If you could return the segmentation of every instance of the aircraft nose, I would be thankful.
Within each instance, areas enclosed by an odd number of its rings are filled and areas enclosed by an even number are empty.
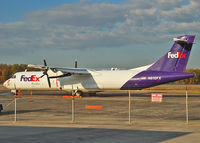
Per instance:
[[[6,87],[7,79],[3,84],[4,87]]]
[[[6,80],[3,84],[4,87],[8,87],[10,80]]]

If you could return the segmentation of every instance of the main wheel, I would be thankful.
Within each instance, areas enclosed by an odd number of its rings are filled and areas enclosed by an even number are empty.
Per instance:
[[[75,94],[75,96],[81,96],[83,93],[81,91],[77,91]]]
[[[0,106],[0,114],[3,109],[3,107],[1,103]]]

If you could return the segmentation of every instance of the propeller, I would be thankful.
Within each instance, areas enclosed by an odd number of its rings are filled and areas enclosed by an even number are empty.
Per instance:
[[[77,68],[77,60],[75,60],[75,68]]]
[[[47,72],[48,72],[49,68],[47,65],[45,58],[43,61],[44,63],[45,68],[42,76],[39,77],[41,78],[46,75],[47,77],[47,79],[48,83],[50,89],[51,88],[51,84],[49,76]]]

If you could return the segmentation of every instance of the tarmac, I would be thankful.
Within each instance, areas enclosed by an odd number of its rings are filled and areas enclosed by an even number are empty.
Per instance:
[[[111,143],[132,142],[166,142],[199,142],[200,136],[200,99],[199,101],[200,94],[188,91],[189,99],[189,123],[186,122],[186,106],[185,91],[177,93],[167,93],[163,92],[163,103],[151,103],[151,92],[132,92],[131,97],[131,124],[129,124],[128,103],[128,96],[127,92],[109,92],[99,93],[97,96],[77,98],[75,100],[75,121],[72,122],[72,98],[63,98],[65,93],[56,91],[52,92],[48,91],[46,92],[38,91],[33,93],[33,101],[30,100],[30,92],[22,92],[19,99],[17,97],[17,121],[14,123],[14,96],[5,90],[0,92],[0,102],[6,102],[7,108],[0,115],[0,141],[5,143],[14,142],[31,142],[74,142],[92,142],[103,143],[107,142]],[[93,105],[102,106],[102,109],[86,109],[85,105]]]
[[[114,129],[110,129],[88,128],[76,128],[64,127],[66,128],[60,127],[33,127],[13,126],[15,127],[7,126],[1,126],[0,131],[0,141],[4,143],[8,142],[13,143],[13,142],[18,143],[23,143],[21,142],[28,143],[32,142],[37,143],[42,142],[42,143],[46,142],[51,143],[59,142],[60,143],[79,143],[77,142],[86,143],[94,142],[101,143],[122,143],[126,142],[127,143],[140,142],[144,143],[155,142],[161,142],[166,140],[183,136],[190,134],[189,132],[180,132],[158,131],[154,131],[136,130]]]

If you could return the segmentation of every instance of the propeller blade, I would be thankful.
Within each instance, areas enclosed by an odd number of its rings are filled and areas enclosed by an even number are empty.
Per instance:
[[[47,73],[47,79],[49,87],[50,88],[51,88],[51,84],[50,79]]]
[[[77,68],[77,60],[75,60],[75,68]]]
[[[41,76],[39,77],[41,78],[46,75],[44,74]]]
[[[44,58],[43,62],[44,60],[44,65],[47,66],[46,60]]]
[[[49,67],[48,69],[47,64],[45,58],[43,61],[44,63],[45,68],[46,67],[44,71],[42,76],[41,76],[42,78],[45,74],[47,76],[47,80],[48,82],[49,88],[51,88],[51,84],[50,79],[48,75],[48,71]]]

